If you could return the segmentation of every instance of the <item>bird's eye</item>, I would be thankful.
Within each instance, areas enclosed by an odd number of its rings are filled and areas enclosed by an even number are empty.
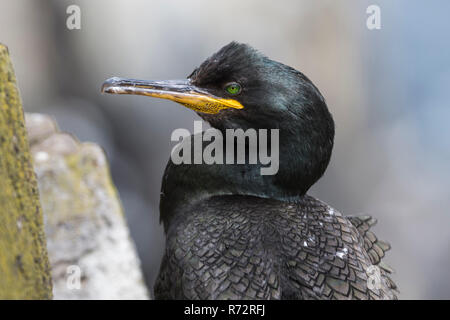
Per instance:
[[[225,89],[229,94],[234,95],[236,95],[240,93],[241,92],[241,88],[240,84],[239,84],[235,82],[230,82],[232,83],[228,83],[225,87]]]

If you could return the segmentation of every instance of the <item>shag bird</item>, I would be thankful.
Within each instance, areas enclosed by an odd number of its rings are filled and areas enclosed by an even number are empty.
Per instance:
[[[232,42],[207,59],[184,80],[158,81],[136,80],[115,77],[104,81],[102,92],[120,94],[135,94],[172,100],[196,111],[200,117],[225,136],[226,129],[279,129],[279,171],[273,175],[261,175],[262,163],[208,164],[176,164],[170,159],[163,177],[160,204],[160,217],[166,233],[166,249],[155,285],[155,298],[160,299],[396,299],[396,286],[390,278],[391,269],[381,261],[390,246],[376,237],[369,229],[377,221],[369,216],[345,216],[325,203],[305,193],[323,174],[330,160],[334,138],[334,122],[323,97],[314,84],[302,73],[288,66],[270,59],[248,45]]]

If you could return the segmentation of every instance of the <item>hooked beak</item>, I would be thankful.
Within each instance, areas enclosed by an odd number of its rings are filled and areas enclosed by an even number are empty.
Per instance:
[[[185,80],[175,80],[153,81],[129,79],[114,77],[106,80],[103,84],[101,91],[104,93],[119,94],[126,94],[141,95],[171,100],[179,103],[195,111],[210,114],[216,114],[221,110],[230,108],[237,109],[241,109],[245,107],[237,100],[218,97],[192,84],[189,79]]]

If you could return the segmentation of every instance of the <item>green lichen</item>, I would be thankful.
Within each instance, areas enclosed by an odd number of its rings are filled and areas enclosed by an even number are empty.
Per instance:
[[[0,43],[0,299],[50,299],[52,295],[52,290],[43,224],[37,184],[31,160],[25,127],[23,111],[12,66],[9,57],[7,47]]]

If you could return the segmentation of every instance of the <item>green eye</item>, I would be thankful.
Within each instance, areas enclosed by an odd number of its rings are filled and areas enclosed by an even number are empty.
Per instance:
[[[227,84],[225,88],[228,93],[232,95],[236,95],[240,93],[241,91],[241,87],[238,83],[234,82]]]

